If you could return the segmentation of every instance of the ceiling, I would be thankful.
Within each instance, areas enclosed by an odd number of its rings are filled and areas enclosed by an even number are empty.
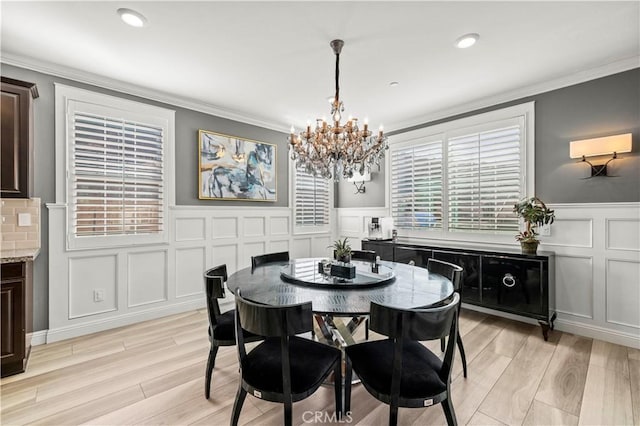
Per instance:
[[[131,89],[132,94],[156,93],[158,99],[182,99],[184,104],[200,105],[224,116],[283,130],[329,114],[328,97],[334,95],[334,56],[328,42],[337,37],[346,41],[341,56],[341,96],[345,104],[345,115],[369,118],[372,128],[383,122],[388,131],[427,121],[442,112],[470,106],[552,80],[561,80],[596,68],[637,67],[640,48],[640,2],[219,2],[19,2],[1,1],[1,50],[3,62],[74,75],[88,82],[112,82],[106,87]],[[149,22],[142,30],[125,25],[115,12],[122,6],[141,12]],[[470,49],[456,49],[453,42],[460,36],[472,32],[480,34],[479,42]],[[401,83],[394,88],[389,85],[393,80]]]

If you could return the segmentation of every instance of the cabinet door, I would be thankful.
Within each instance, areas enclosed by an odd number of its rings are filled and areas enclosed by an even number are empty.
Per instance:
[[[25,355],[25,337],[23,280],[19,279],[2,281],[0,285],[0,338],[1,356],[2,364],[9,363],[22,360]]]
[[[29,198],[32,184],[30,180],[30,172],[32,151],[31,144],[31,105],[33,84],[9,79],[2,78],[0,135],[1,157],[0,196],[14,198]],[[7,83],[12,81],[18,84]]]
[[[430,250],[417,248],[413,247],[399,246],[394,246],[394,261],[401,263],[409,263],[410,261],[414,261],[415,265],[421,267],[426,268],[428,260],[432,255],[432,251]]]
[[[447,251],[433,250],[433,258],[461,266],[464,269],[461,277],[461,291],[462,301],[466,303],[478,304],[482,303],[482,292],[480,288],[480,255]]]
[[[393,245],[389,243],[383,243],[368,241],[362,241],[361,246],[363,250],[370,250],[375,251],[377,256],[380,256],[381,260],[392,261],[394,260],[393,255]]]
[[[494,307],[504,311],[536,317],[546,318],[547,314],[546,278],[543,273],[545,269],[542,261],[493,256],[483,256],[482,265],[483,299],[483,304],[488,307]]]

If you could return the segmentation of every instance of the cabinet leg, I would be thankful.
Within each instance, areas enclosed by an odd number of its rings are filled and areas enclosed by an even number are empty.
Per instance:
[[[557,316],[558,315],[554,312],[550,319],[550,329],[553,330],[554,330],[554,321],[556,320]]]
[[[539,323],[541,327],[542,333],[545,341],[548,341],[548,337],[549,331],[551,328],[550,324],[546,322],[540,321],[539,322]]]

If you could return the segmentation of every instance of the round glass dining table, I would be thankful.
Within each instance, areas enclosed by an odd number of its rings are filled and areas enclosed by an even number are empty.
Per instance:
[[[311,301],[314,313],[336,316],[349,316],[368,315],[371,302],[402,308],[411,308],[426,307],[443,301],[453,294],[453,286],[450,280],[440,275],[430,273],[426,269],[406,264],[382,261],[377,268],[368,261],[352,260],[351,264],[356,267],[356,277],[352,280],[343,280],[338,278],[324,276],[319,265],[323,258],[292,259],[287,263],[272,263],[259,266],[252,271],[250,267],[238,271],[228,277],[227,286],[233,294],[238,287],[243,297],[256,302],[271,305],[287,305]]]
[[[323,258],[303,258],[288,261],[261,265],[253,269],[248,267],[238,271],[228,277],[227,286],[234,295],[238,287],[244,298],[260,303],[277,306],[311,302],[314,315],[314,336],[321,342],[343,348],[355,343],[354,333],[369,315],[371,302],[405,309],[425,307],[441,302],[453,295],[453,286],[450,280],[440,275],[431,273],[426,269],[406,264],[383,261],[376,265],[366,261],[352,260],[350,264],[356,267],[354,279],[346,279],[324,275],[322,265]],[[365,335],[368,339],[368,329]]]

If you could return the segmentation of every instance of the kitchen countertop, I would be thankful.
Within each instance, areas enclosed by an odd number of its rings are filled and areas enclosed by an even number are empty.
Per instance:
[[[29,261],[33,261],[38,255],[40,251],[40,248],[27,248],[29,249],[24,249],[4,250],[0,251],[0,263],[9,263]]]

